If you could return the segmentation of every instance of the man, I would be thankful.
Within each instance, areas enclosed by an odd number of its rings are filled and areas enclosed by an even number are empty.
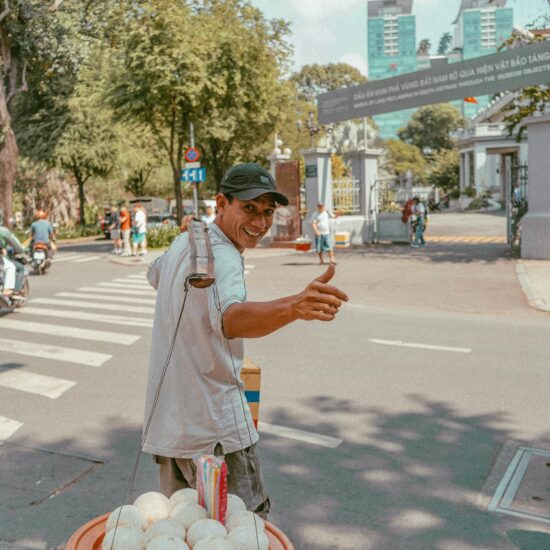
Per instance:
[[[123,245],[123,251],[121,255],[125,257],[130,256],[131,252],[130,242],[131,224],[131,216],[126,206],[121,206],[120,211],[120,224],[121,234]]]
[[[270,228],[277,204],[288,205],[288,199],[276,190],[275,181],[269,172],[256,164],[240,164],[230,169],[223,177],[216,200],[218,215],[207,231],[212,249],[215,284],[203,289],[190,287],[186,294],[187,279],[192,269],[189,232],[183,233],[149,269],[148,280],[158,291],[153,333],[145,414],[144,451],[153,454],[160,467],[160,488],[168,496],[178,489],[196,486],[196,467],[193,460],[204,454],[224,455],[228,468],[228,492],[238,494],[250,509],[265,517],[269,510],[269,499],[263,484],[260,461],[256,445],[258,436],[245,400],[240,374],[244,354],[243,339],[265,336],[298,319],[330,321],[334,319],[346,295],[338,289],[327,284],[334,274],[333,266],[299,293],[269,302],[247,302],[242,252],[247,248],[254,248]],[[172,350],[171,360],[163,374],[169,348]],[[154,406],[158,389],[158,400]]]
[[[420,200],[418,196],[413,198],[414,203],[412,213],[415,218],[414,224],[414,241],[410,245],[414,247],[423,246],[427,245],[424,239],[425,221],[427,215],[426,208]]]
[[[113,242],[114,249],[110,252],[113,254],[122,254],[121,226],[121,218],[118,210],[116,206],[111,206],[111,223],[108,228],[110,233],[110,237]]]
[[[202,216],[201,221],[202,221],[208,225],[209,224],[213,222],[214,222],[216,215],[212,206],[208,205],[205,209],[205,215]]]
[[[133,230],[133,250],[132,255],[144,255],[147,253],[146,246],[146,216],[145,211],[140,202],[137,202],[133,209],[134,213]],[[140,250],[138,254],[138,246]]]
[[[311,222],[315,235],[315,240],[316,250],[318,254],[320,264],[324,264],[323,256],[323,252],[327,252],[331,264],[336,265],[330,234],[330,229],[329,218],[333,216],[326,210],[323,202],[319,202],[317,206],[317,212],[313,214]]]
[[[31,250],[35,244],[40,243],[47,245],[47,253],[48,257],[51,257],[52,248],[55,247],[55,235],[52,227],[47,218],[47,213],[39,209],[35,214],[35,220],[31,225]]]
[[[23,287],[25,271],[24,265],[14,259],[8,256],[8,248],[15,254],[22,254],[26,250],[18,239],[4,224],[4,214],[0,208],[0,268],[3,272],[3,285],[2,294],[7,298],[19,293]]]

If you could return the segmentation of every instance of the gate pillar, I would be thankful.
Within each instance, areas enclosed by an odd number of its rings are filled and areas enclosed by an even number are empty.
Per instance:
[[[525,120],[528,132],[528,183],[527,187],[528,211],[522,220],[521,239],[521,257],[531,259],[550,259],[550,185],[548,185],[548,179],[550,172],[550,156],[548,152],[548,144],[550,140],[550,113],[541,116],[531,117]]]
[[[360,188],[360,214],[370,220],[377,205],[372,204],[374,201],[375,193],[371,191],[375,184],[378,177],[378,166],[379,158],[383,150],[373,149],[360,149],[360,150],[349,152],[344,155],[345,162],[349,162],[353,176],[359,180]]]

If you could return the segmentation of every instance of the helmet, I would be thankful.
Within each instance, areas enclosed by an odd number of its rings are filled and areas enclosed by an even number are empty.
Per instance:
[[[34,217],[37,219],[46,219],[47,217],[47,215],[45,211],[41,210],[37,210],[35,213]]]

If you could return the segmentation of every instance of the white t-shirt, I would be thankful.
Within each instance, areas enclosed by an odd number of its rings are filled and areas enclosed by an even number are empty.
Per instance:
[[[316,212],[312,215],[311,220],[312,225],[315,221],[317,228],[318,232],[322,235],[326,235],[330,234],[330,230],[329,219],[330,217],[328,212],[325,210],[322,212]]]
[[[201,221],[202,221],[208,225],[209,224],[213,223],[216,217],[216,214],[214,213],[210,215],[209,216],[205,215],[202,216]]]
[[[426,208],[425,207],[423,203],[419,202],[418,204],[414,205],[413,210],[413,214],[418,217],[425,217]]]
[[[244,262],[240,253],[215,223],[208,228],[214,259],[215,284],[205,289],[190,287],[185,308],[176,339],[171,360],[168,366],[144,446],[145,452],[176,458],[193,458],[206,453],[213,453],[216,443],[221,443],[224,453],[235,452],[251,445],[259,439],[248,406],[243,407],[244,387],[240,375],[244,354],[243,338],[225,340],[222,330],[222,315],[231,304],[246,302],[246,288],[244,280]],[[153,330],[145,413],[145,423],[149,417],[157,388],[183,304],[185,281],[190,272],[189,233],[183,233],[173,243],[166,253],[151,264],[148,273],[149,283],[158,290]]]
[[[146,231],[146,216],[144,211],[142,210],[137,210],[134,217],[134,224],[136,228],[138,233],[145,233]]]

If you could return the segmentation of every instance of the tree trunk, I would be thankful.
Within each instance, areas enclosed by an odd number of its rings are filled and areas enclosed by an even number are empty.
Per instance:
[[[8,111],[5,92],[0,82],[0,208],[3,209],[5,222],[9,225],[11,219],[13,214],[13,192],[17,166],[18,150],[15,135],[11,127],[11,117]]]
[[[86,223],[85,216],[85,204],[84,183],[86,182],[79,178],[77,180],[79,198],[80,214],[80,223],[83,227]]]
[[[183,210],[182,199],[183,201],[181,186],[180,177],[180,173],[177,171],[173,171],[174,186],[176,203],[176,216],[178,225],[182,225],[181,224],[183,217]]]

